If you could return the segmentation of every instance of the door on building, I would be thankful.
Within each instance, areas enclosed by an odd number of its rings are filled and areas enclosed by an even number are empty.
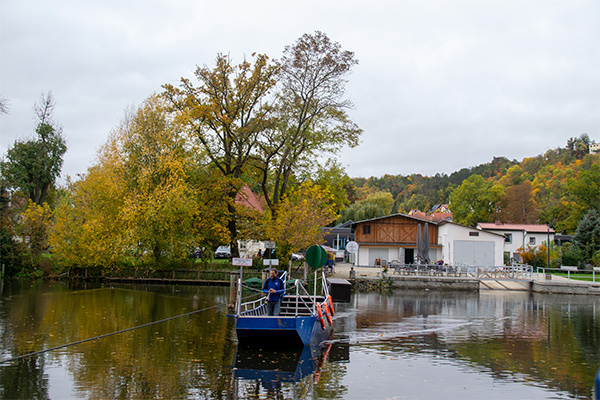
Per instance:
[[[414,249],[410,248],[405,248],[404,251],[404,263],[407,264],[413,264],[414,262]]]
[[[494,266],[495,254],[495,242],[458,241],[454,241],[454,264],[457,265],[482,266]]]

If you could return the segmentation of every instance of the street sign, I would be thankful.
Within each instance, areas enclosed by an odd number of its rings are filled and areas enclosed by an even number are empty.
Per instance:
[[[264,245],[266,249],[273,249],[277,246],[276,245],[275,241],[264,241]]]
[[[305,260],[308,265],[315,270],[324,266],[327,260],[327,254],[325,250],[321,246],[317,245],[312,245],[306,250],[305,255]]]
[[[279,264],[279,260],[277,259],[263,259],[263,265],[266,266],[278,266]]]
[[[233,258],[232,261],[232,265],[235,266],[252,266],[252,259],[248,258]]]
[[[352,254],[357,253],[359,247],[358,243],[354,241],[351,241],[347,243],[346,248],[347,251]]]

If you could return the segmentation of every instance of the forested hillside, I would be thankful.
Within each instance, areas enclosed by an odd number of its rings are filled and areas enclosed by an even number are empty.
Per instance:
[[[407,175],[386,175],[382,177],[354,178],[355,202],[342,211],[341,219],[359,219],[380,216],[384,211],[406,213],[412,210],[429,211],[434,205],[449,203],[455,222],[473,225],[479,222],[488,222],[499,220],[505,223],[547,223],[558,231],[571,234],[575,232],[578,223],[589,209],[600,211],[600,155],[589,154],[590,138],[585,134],[575,138],[570,138],[565,147],[549,150],[543,154],[518,161],[496,156],[491,162],[460,170],[449,175],[439,174],[430,177],[417,174]],[[386,209],[380,206],[386,197],[390,206]]]

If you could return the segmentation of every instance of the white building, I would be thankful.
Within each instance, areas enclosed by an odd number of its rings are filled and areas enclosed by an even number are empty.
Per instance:
[[[483,231],[504,235],[504,248],[505,258],[520,260],[519,249],[530,247],[537,247],[549,240],[551,244],[554,240],[555,231],[547,225],[541,224],[512,224],[490,223],[478,223],[477,228]]]
[[[440,260],[449,265],[464,266],[503,266],[504,235],[485,231],[446,221],[433,222],[401,214],[395,214],[352,223],[352,228],[355,234],[355,240],[359,245],[357,260],[357,266],[373,266],[380,262],[396,261],[402,264],[411,264],[416,262],[417,236],[419,228],[424,232],[426,222],[429,235],[429,257],[432,262]]]
[[[440,257],[445,263],[456,266],[461,266],[465,265],[474,266],[500,266],[504,264],[503,256],[504,246],[504,235],[497,233],[484,231],[455,223],[446,221],[443,221],[438,224],[438,242],[442,245]]]

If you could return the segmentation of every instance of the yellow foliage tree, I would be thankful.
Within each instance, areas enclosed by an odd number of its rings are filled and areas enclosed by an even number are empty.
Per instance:
[[[51,220],[52,212],[48,204],[46,203],[39,205],[30,200],[29,200],[27,208],[22,214],[21,233],[25,243],[28,245],[30,255],[37,258],[48,245],[48,229]]]
[[[98,161],[81,180],[72,185],[70,197],[65,198],[58,208],[52,240],[57,257],[64,263],[71,266],[94,266],[108,269],[118,267],[126,255],[137,265],[156,265],[163,262],[183,259],[211,235],[222,238],[225,229],[214,216],[223,208],[218,184],[205,173],[196,152],[191,149],[167,115],[159,98],[153,95],[114,131],[106,145],[101,149]]]
[[[293,251],[304,249],[313,244],[323,243],[324,237],[321,227],[326,226],[338,217],[335,211],[334,197],[327,188],[312,183],[307,181],[282,199],[278,207],[278,211],[274,220],[268,221],[266,230],[270,239],[276,241],[280,257],[287,260]]]

